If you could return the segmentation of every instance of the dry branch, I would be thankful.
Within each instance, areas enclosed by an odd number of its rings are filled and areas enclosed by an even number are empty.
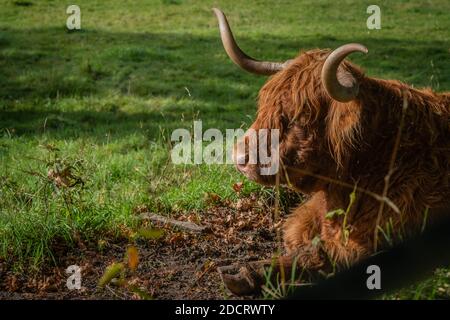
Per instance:
[[[199,225],[192,222],[175,220],[159,215],[152,213],[142,213],[140,216],[141,219],[146,219],[150,220],[154,222],[159,222],[165,224],[171,225],[180,229],[196,233],[200,233],[207,232],[208,228],[209,227]]]
[[[388,192],[390,185],[390,180],[391,176],[394,171],[394,167],[397,155],[399,149],[402,132],[405,123],[406,111],[408,107],[408,101],[407,96],[405,92],[403,92],[403,101],[402,114],[399,126],[397,133],[393,150],[391,155],[391,159],[390,159],[388,172],[384,179],[385,184],[384,185],[382,197],[387,199]],[[385,203],[381,201],[377,217],[376,224],[374,232],[374,251],[377,252],[378,240],[378,234],[383,213]]]

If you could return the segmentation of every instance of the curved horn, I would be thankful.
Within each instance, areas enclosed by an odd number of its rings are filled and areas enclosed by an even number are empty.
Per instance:
[[[358,94],[359,86],[356,79],[349,73],[336,73],[341,62],[350,54],[354,52],[368,53],[368,49],[363,45],[355,43],[351,43],[342,46],[334,50],[327,58],[322,68],[321,76],[322,78],[322,82],[328,94],[335,100],[342,102],[347,102],[355,99]]]
[[[218,20],[219,24],[219,28],[222,42],[226,52],[233,62],[239,66],[243,69],[252,73],[263,75],[271,75],[281,70],[286,66],[289,61],[285,62],[286,63],[277,62],[259,61],[254,59],[247,55],[240,49],[235,40],[232,33],[226,17],[222,11],[216,8],[212,8]]]

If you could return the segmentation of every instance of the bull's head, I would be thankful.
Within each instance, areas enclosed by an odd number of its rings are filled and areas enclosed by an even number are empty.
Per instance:
[[[356,51],[366,53],[368,51],[363,45],[354,43],[344,45],[334,51],[324,50],[313,50],[302,53],[294,59],[283,62],[258,61],[245,54],[236,44],[225,15],[218,9],[213,9],[218,19],[221,37],[225,50],[232,61],[246,71],[261,75],[273,75],[262,88],[259,94],[259,102],[257,118],[251,127],[254,131],[279,129],[280,136],[279,147],[280,174],[278,175],[280,183],[289,185],[304,192],[312,191],[316,185],[318,175],[330,175],[323,169],[336,171],[342,160],[338,149],[351,142],[353,133],[358,131],[355,127],[359,115],[352,102],[358,99],[360,82],[364,76],[357,67],[344,60],[347,55]],[[276,182],[276,175],[261,175],[261,163],[249,163],[249,148],[240,148],[234,147],[234,160],[239,171],[251,179],[263,184],[272,185]],[[342,131],[338,135],[335,131],[338,123]],[[243,142],[247,147],[249,138],[246,134]]]

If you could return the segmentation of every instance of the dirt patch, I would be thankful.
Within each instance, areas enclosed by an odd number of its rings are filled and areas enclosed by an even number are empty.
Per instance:
[[[157,227],[164,230],[164,235],[158,239],[135,239],[132,244],[138,249],[139,262],[135,272],[126,271],[127,287],[122,287],[111,283],[103,288],[98,288],[98,282],[108,266],[115,262],[122,262],[130,241],[105,242],[102,247],[82,244],[75,248],[68,249],[61,246],[56,252],[56,266],[47,266],[36,275],[14,273],[0,262],[0,299],[140,299],[147,295],[157,299],[216,299],[231,298],[223,285],[215,268],[235,262],[245,262],[269,258],[279,247],[277,237],[281,218],[275,219],[273,210],[258,201],[256,197],[241,199],[236,203],[219,203],[207,210],[174,215],[170,217],[182,221],[188,221],[208,227],[208,231],[198,234],[176,229],[172,226],[156,225],[147,221],[143,222],[144,227]],[[78,290],[69,290],[66,286],[68,275],[64,272],[69,265],[79,265],[82,269],[82,288]],[[147,209],[143,207],[136,210],[137,214]],[[129,287],[138,288],[139,295]]]

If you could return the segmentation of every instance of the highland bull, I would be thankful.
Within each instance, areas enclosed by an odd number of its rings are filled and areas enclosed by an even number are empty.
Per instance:
[[[353,52],[368,53],[366,47],[357,43],[346,44],[332,51],[319,49],[302,52],[295,58],[282,63],[255,60],[244,53],[236,44],[226,18],[220,10],[213,9],[218,19],[222,42],[230,59],[243,69],[252,73],[271,76],[259,92],[257,117],[250,129],[280,129],[279,154],[280,169],[277,175],[260,175],[261,165],[246,163],[248,150],[234,155],[237,169],[248,178],[264,185],[283,184],[306,195],[308,199],[293,211],[284,222],[283,235],[285,254],[275,262],[275,270],[288,272],[294,261],[297,267],[307,271],[332,270],[336,267],[345,267],[421,230],[428,224],[440,218],[433,210],[449,206],[450,148],[450,93],[436,93],[429,89],[415,89],[399,81],[377,79],[366,76],[360,68],[344,59]],[[226,268],[219,270],[228,288],[236,294],[246,294],[259,289],[263,263],[250,263],[233,274]]]

